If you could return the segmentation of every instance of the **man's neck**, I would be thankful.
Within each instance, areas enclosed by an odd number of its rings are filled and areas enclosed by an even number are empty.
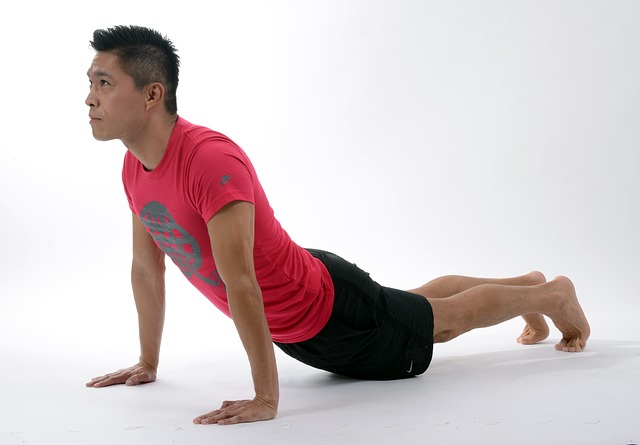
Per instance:
[[[170,137],[177,120],[177,116],[169,116],[155,122],[151,122],[149,126],[141,131],[131,140],[121,140],[129,151],[142,163],[146,170],[150,171],[155,169],[160,163],[166,151]]]

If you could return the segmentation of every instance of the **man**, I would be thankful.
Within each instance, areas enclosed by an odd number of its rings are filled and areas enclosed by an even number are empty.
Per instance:
[[[444,276],[408,292],[381,286],[356,266],[329,252],[303,249],[294,243],[276,220],[252,164],[244,152],[226,136],[188,122],[177,114],[176,90],[178,85],[179,58],[171,41],[154,30],[135,26],[119,26],[105,30],[95,30],[91,44],[96,53],[88,72],[90,91],[86,100],[93,136],[99,140],[121,139],[126,148],[122,179],[133,214],[133,255],[131,279],[138,314],[141,354],[138,364],[91,380],[86,386],[101,387],[117,384],[135,385],[155,381],[164,319],[164,256],[169,256],[194,286],[233,320],[249,360],[256,397],[250,400],[224,402],[220,408],[195,418],[195,424],[230,424],[272,419],[278,414],[279,388],[274,343],[292,357],[312,366],[351,377],[367,379],[393,379],[414,376],[425,372],[432,358],[433,342],[445,342],[473,329],[490,326],[522,315],[527,325],[517,341],[529,345],[548,338],[547,315],[564,336],[555,348],[567,352],[582,351],[591,332],[570,280],[563,276],[548,282],[539,271],[508,279],[484,279],[455,276]]]

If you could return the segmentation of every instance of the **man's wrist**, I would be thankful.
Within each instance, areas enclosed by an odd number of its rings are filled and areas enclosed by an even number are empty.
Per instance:
[[[277,398],[268,400],[265,398],[256,395],[254,399],[255,401],[264,406],[272,410],[277,412],[278,408],[278,402]]]
[[[151,362],[142,357],[140,357],[139,362],[140,365],[157,373],[158,361],[155,361],[155,365]]]

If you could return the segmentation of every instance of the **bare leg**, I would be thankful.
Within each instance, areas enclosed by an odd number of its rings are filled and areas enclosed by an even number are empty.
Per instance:
[[[434,314],[434,342],[445,342],[473,329],[491,326],[521,315],[534,314],[544,314],[550,318],[563,335],[562,340],[556,345],[556,349],[568,352],[577,352],[584,349],[590,333],[590,327],[579,303],[572,283],[567,277],[558,277],[551,282],[530,286],[525,286],[494,284],[483,284],[472,287],[450,297],[438,298],[428,298],[432,306]]]
[[[509,278],[496,279],[486,278],[478,278],[452,275],[440,277],[433,280],[416,289],[409,291],[423,296],[429,299],[446,298],[460,293],[480,285],[490,284],[499,285],[522,286],[530,286],[542,284],[546,282],[546,277],[540,272],[534,271],[525,275]],[[534,344],[544,340],[549,336],[549,328],[546,321],[541,313],[522,314],[522,316],[525,321],[525,327],[522,333],[517,339],[518,342],[525,345]]]
[[[546,278],[541,272],[533,271],[528,274],[516,277],[506,278],[481,278],[453,275],[449,275],[437,278],[429,282],[418,288],[409,291],[423,296],[427,298],[444,298],[452,296],[479,285],[488,284],[492,284],[522,286],[528,286],[546,283]]]

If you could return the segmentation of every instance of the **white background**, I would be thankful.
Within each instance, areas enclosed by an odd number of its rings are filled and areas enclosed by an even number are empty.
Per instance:
[[[0,349],[4,390],[18,398],[29,382],[41,382],[35,398],[58,400],[91,377],[132,363],[137,358],[136,319],[129,288],[130,218],[119,175],[125,148],[118,142],[93,141],[84,100],[88,90],[86,71],[94,54],[88,46],[94,29],[123,24],[151,26],[168,35],[177,46],[182,64],[178,97],[179,114],[194,123],[206,125],[233,138],[251,156],[278,217],[291,236],[303,246],[331,250],[360,265],[385,285],[409,289],[444,273],[503,277],[540,269],[550,278],[561,273],[573,278],[597,342],[638,341],[638,280],[640,240],[640,1],[289,1],[125,2],[119,0],[106,3],[12,2],[0,15],[2,49],[0,128],[0,229],[3,254],[0,258]],[[246,397],[250,379],[231,324],[170,267],[164,363],[233,363],[234,370],[214,382],[224,386],[232,375],[242,387],[224,397]],[[14,413],[0,428],[1,443],[33,443],[42,431],[25,420],[38,401],[27,398],[22,412],[3,400],[2,411]],[[448,354],[481,352],[504,347],[497,327],[493,334],[473,333]],[[601,437],[640,441],[640,430],[624,423],[605,431]],[[636,377],[625,392],[635,404],[640,394]],[[193,417],[203,411],[184,402],[179,414]],[[72,414],[49,408],[39,414],[68,419]],[[284,368],[317,375],[285,360]],[[506,331],[510,342],[521,325],[515,323]],[[92,404],[116,403],[104,395]],[[219,403],[218,394],[211,396],[211,410]],[[303,415],[310,419],[319,414],[310,409]]]

